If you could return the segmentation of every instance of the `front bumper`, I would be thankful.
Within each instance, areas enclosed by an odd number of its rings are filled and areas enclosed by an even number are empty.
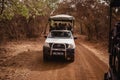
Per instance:
[[[55,55],[59,56],[71,57],[74,56],[75,50],[76,49],[52,49],[48,47],[43,47],[43,54],[50,56],[57,56]],[[57,54],[56,55],[52,53],[59,53]],[[62,53],[64,54],[59,54]]]

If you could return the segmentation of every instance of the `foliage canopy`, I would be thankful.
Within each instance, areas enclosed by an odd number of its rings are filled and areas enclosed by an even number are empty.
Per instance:
[[[46,15],[50,13],[53,9],[57,7],[57,3],[60,1],[56,0],[0,0],[0,6],[1,4],[0,9],[1,13],[0,14],[0,19],[10,19],[15,15],[21,15],[27,18],[31,16],[33,16],[33,17],[37,15]]]

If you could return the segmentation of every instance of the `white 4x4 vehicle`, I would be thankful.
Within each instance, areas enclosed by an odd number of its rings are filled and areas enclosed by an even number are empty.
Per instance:
[[[50,57],[57,56],[62,56],[66,59],[72,61],[74,61],[75,47],[74,39],[77,39],[75,38],[74,38],[71,32],[72,31],[66,30],[52,30],[48,35],[44,45],[43,48],[43,58],[45,61],[49,59]]]

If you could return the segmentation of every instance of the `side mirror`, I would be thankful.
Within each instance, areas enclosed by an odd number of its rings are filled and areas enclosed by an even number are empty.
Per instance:
[[[74,39],[77,39],[76,35],[75,37],[74,35]]]
[[[47,38],[46,34],[44,37],[45,38]]]

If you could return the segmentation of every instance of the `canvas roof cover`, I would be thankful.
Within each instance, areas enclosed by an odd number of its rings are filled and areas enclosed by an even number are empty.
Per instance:
[[[74,20],[74,17],[69,15],[61,14],[59,15],[52,16],[51,15],[50,20]]]

